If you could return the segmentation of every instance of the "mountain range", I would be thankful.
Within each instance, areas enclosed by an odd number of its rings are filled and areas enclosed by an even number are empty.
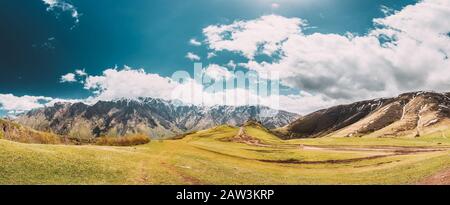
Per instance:
[[[399,95],[398,97],[377,99],[358,102],[346,105],[341,105],[317,111],[302,117],[291,123],[287,126],[275,130],[276,133],[286,139],[297,138],[310,138],[330,136],[345,137],[356,137],[360,136],[377,137],[389,137],[402,136],[419,137],[430,133],[443,132],[450,128],[450,93],[422,92],[412,92]]]
[[[260,106],[215,106],[211,107],[191,105],[185,105],[170,101],[150,98],[142,98],[134,100],[124,99],[113,101],[100,101],[93,105],[89,105],[81,103],[58,103],[53,106],[34,110],[18,116],[16,123],[41,131],[82,139],[103,136],[122,136],[137,133],[143,133],[155,138],[165,138],[188,132],[206,129],[225,124],[236,126],[242,125],[249,120],[256,120],[281,138],[286,139],[328,137],[326,136],[341,137],[389,137],[404,136],[417,137],[433,133],[443,132],[450,129],[450,93],[424,92],[410,92],[391,98],[384,98],[362,101],[344,105],[340,105],[320,110],[304,116]]]
[[[274,128],[284,126],[297,119],[300,115],[284,111],[280,111],[261,106],[213,106],[213,107],[190,105],[185,105],[171,101],[151,98],[140,98],[132,100],[128,99],[123,99],[112,101],[100,101],[93,105],[89,105],[82,103],[57,103],[53,106],[34,110],[18,116],[16,122],[34,129],[82,139],[103,136],[122,136],[135,133],[143,133],[155,138],[160,138],[169,137],[191,131],[207,129],[218,125],[227,124],[236,126],[241,125],[250,119],[258,120],[265,126],[269,128]]]

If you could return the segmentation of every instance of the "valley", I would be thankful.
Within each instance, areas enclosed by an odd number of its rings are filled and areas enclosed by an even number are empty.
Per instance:
[[[16,190],[5,187],[4,195],[16,191],[20,198],[45,199],[59,197],[72,200],[89,196],[88,189],[103,202],[107,199],[129,203],[134,200],[189,202],[229,202],[218,195],[226,195],[234,203],[240,201],[233,196],[244,196],[261,203],[281,202],[292,197],[298,204],[311,197],[316,203],[326,199],[352,201],[356,196],[384,200],[387,195],[416,201],[420,196],[427,200],[449,195],[438,191],[407,188],[403,197],[400,189],[386,191],[360,188],[314,189],[291,186],[279,192],[266,186],[253,189],[251,185],[450,185],[450,0],[378,0],[368,1],[258,0],[236,1],[218,0],[172,1],[98,1],[64,0],[4,1],[0,3],[0,139],[0,185],[250,185],[218,191],[213,187],[187,188],[145,187],[146,191],[115,191],[108,188],[98,190],[70,187],[65,197],[61,188],[49,193],[41,192],[44,188]],[[274,191],[272,201],[261,199],[269,193],[261,190]],[[335,192],[335,197],[325,191]]]
[[[270,108],[249,106],[239,107],[212,107],[178,106],[170,102],[153,99],[125,100],[110,102],[100,102],[94,105],[77,104],[62,104],[31,111],[11,120],[0,118],[0,184],[201,184],[248,184],[443,184],[450,184],[450,102],[449,93],[417,92],[403,94],[398,97],[363,101],[324,109],[303,116],[281,111],[276,115],[269,117],[261,115]],[[157,130],[172,134],[167,138],[156,134]]]
[[[24,144],[0,139],[0,184],[417,184],[422,183],[436,174],[441,174],[450,168],[450,131],[444,137],[431,135],[418,138],[333,138],[281,140],[259,125],[250,123],[241,128],[225,125],[193,133],[177,140],[153,140],[149,144],[130,147],[104,147],[88,145],[79,146],[65,145]],[[242,129],[247,136],[247,140],[235,141]],[[434,184],[450,183],[435,180]]]

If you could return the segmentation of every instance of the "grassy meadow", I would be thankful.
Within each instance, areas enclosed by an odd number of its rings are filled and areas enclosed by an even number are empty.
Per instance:
[[[340,138],[336,137],[282,141],[261,127],[250,125],[245,127],[245,133],[255,139],[257,143],[236,142],[232,140],[239,132],[240,128],[228,126],[221,126],[207,130],[195,132],[176,140],[153,140],[148,144],[130,147],[57,145],[25,144],[0,139],[0,184],[416,184],[436,173],[450,168],[450,138],[434,135],[417,138]]]

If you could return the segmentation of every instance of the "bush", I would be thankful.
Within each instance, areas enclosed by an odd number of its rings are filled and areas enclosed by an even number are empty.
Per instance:
[[[24,143],[28,143],[47,144],[61,144],[61,137],[51,133],[39,132],[33,134],[32,135],[31,139],[25,141]]]
[[[129,135],[121,137],[101,137],[96,139],[96,145],[105,146],[132,146],[146,144],[150,142],[150,138],[148,136],[140,134],[135,134],[133,135]]]

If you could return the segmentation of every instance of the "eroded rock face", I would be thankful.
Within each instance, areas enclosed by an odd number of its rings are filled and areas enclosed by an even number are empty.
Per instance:
[[[63,139],[61,137],[54,134],[50,133],[39,132],[24,126],[8,121],[9,120],[0,119],[0,139],[4,139],[18,142],[27,143],[51,144],[57,144],[61,143]]]
[[[223,124],[236,125],[242,124],[249,119],[257,119],[270,128],[284,126],[288,124],[299,117],[297,114],[281,111],[277,112],[275,116],[264,117],[261,113],[273,112],[275,111],[267,107],[245,106],[236,107],[226,106],[205,107],[190,105],[177,105],[173,102],[150,98],[142,98],[134,100],[101,101],[91,106],[81,103],[70,104],[68,103],[60,103],[50,107],[31,111],[18,117],[16,121],[20,123],[31,127],[38,130],[47,131],[79,138],[90,138],[103,135],[121,136],[133,133],[141,133],[149,135],[153,137],[167,137],[194,130],[200,130]]]
[[[347,105],[341,105],[318,111],[297,120],[287,126],[285,136],[287,138],[305,138],[329,136],[347,137],[352,136],[372,136],[376,137],[391,136],[409,136],[407,135],[419,136],[436,130],[448,128],[450,115],[450,93],[418,92],[406,93],[394,98],[379,99],[359,102]]]

